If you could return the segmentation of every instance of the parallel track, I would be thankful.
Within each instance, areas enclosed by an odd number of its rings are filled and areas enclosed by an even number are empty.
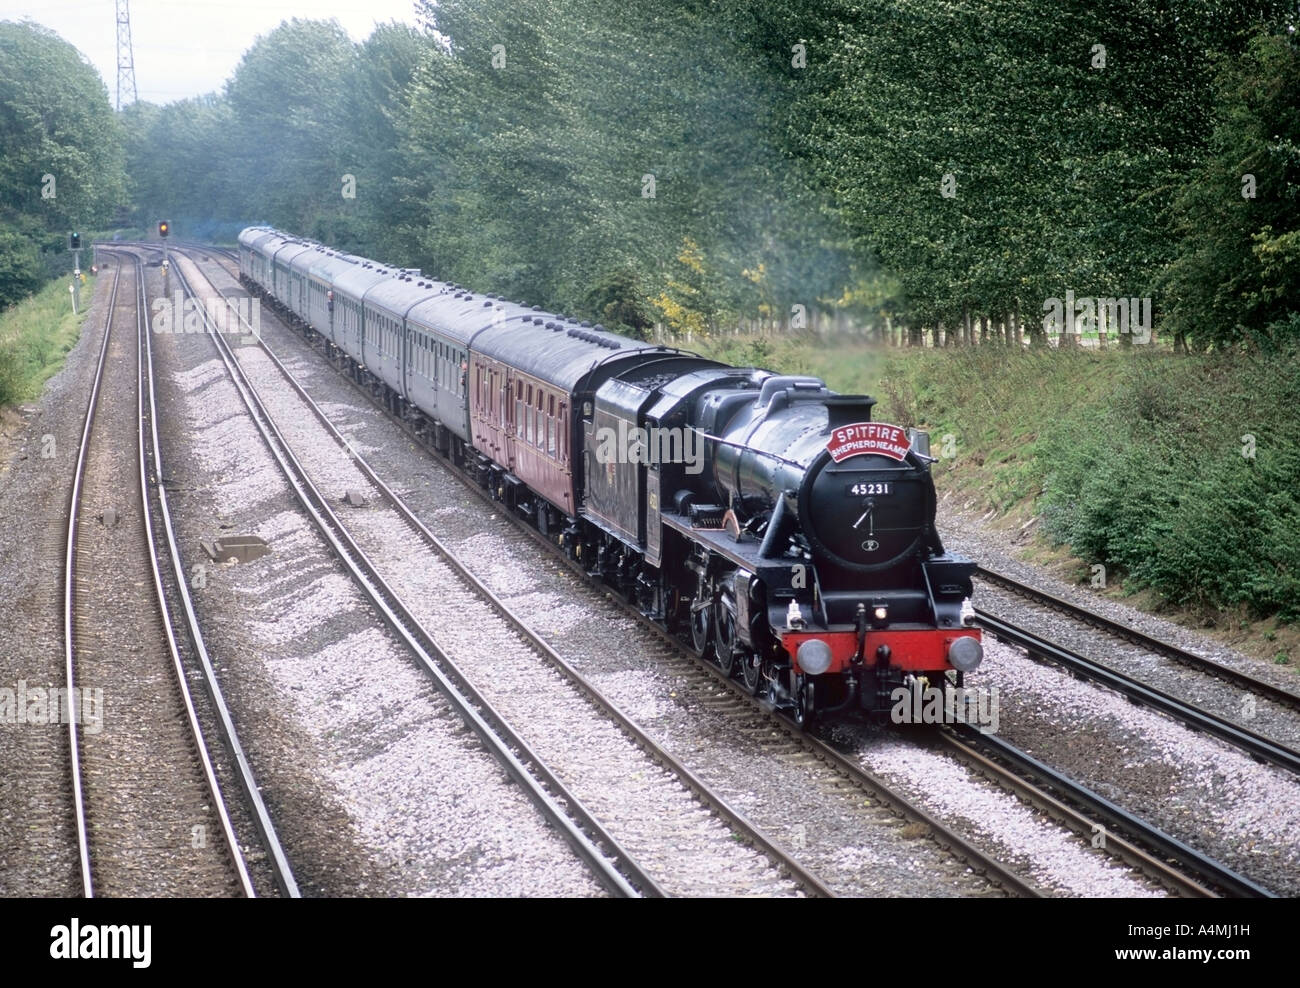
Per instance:
[[[208,324],[206,311],[203,318],[209,335],[264,442],[301,505],[352,578],[463,719],[608,891],[615,895],[660,897],[665,893],[472,684],[411,611],[354,540],[293,453],[225,339]],[[198,297],[178,266],[175,272],[187,296]]]
[[[1240,687],[1259,696],[1300,712],[1300,695],[1209,658],[1149,635],[1139,630],[998,572],[979,567],[975,573],[978,577],[1036,603],[1041,604],[1120,639],[1127,641]]]
[[[1031,653],[1063,666],[1087,678],[1105,685],[1138,702],[1166,712],[1188,726],[1224,740],[1259,759],[1300,774],[1300,753],[1278,744],[1259,733],[1235,724],[1217,715],[1143,683],[1123,673],[1102,665],[1030,631],[976,607],[976,616],[980,624],[1000,639],[1024,648]]]
[[[142,423],[147,421],[149,434],[149,475],[154,479],[151,488],[155,496],[167,553],[174,577],[172,584],[183,611],[187,635],[205,692],[217,717],[216,731],[233,767],[236,780],[261,841],[278,890],[284,897],[299,898],[301,893],[250,763],[239,739],[204,638],[188,583],[184,576],[187,571],[181,557],[179,540],[174,529],[166,488],[162,481],[164,470],[159,436],[152,341],[147,321],[143,315],[148,309],[143,277],[143,263],[133,254],[140,278],[140,333],[147,372],[141,376],[147,382],[149,395],[147,420],[142,410]]]
[[[1173,837],[996,736],[963,725],[939,731],[940,741],[980,774],[1014,792],[1106,850],[1186,897],[1216,897],[1221,894],[1242,897],[1275,897],[1273,893]]]
[[[107,747],[114,736],[96,740],[97,775],[86,778],[86,740],[79,729],[80,711],[74,706],[68,724],[80,876],[84,896],[96,895],[98,867],[108,861],[116,874],[115,892],[129,895],[139,880],[151,887],[183,888],[193,894],[226,894],[222,889],[234,889],[251,898],[255,890],[219,786],[189,688],[180,643],[169,611],[167,582],[160,560],[151,504],[157,473],[156,427],[142,265],[132,254],[118,255],[102,344],[91,388],[69,500],[64,590],[65,673],[70,705],[79,694],[79,677],[89,653],[99,665],[99,676],[112,676],[113,728],[136,719],[127,729],[156,749],[142,774],[173,774],[178,785],[186,778],[200,787],[202,797],[190,790],[188,807],[178,791],[176,809],[200,819],[209,809],[194,804],[207,802],[216,815],[227,865],[214,864],[204,842],[195,843],[193,852],[137,834],[130,822],[144,804],[123,816],[122,809],[136,804],[136,787],[153,785],[149,779],[128,775]],[[91,449],[95,446],[101,463],[112,464],[116,455],[108,436],[98,436],[95,423],[103,399],[123,267],[127,260],[133,265],[135,326],[136,451],[135,480],[139,491],[124,493],[130,501],[137,493],[155,614],[143,615],[144,650],[123,666],[124,656],[113,656],[120,642],[102,642],[92,631],[104,617],[87,609],[104,600],[117,609],[134,593],[130,606],[149,608],[149,593],[141,584],[103,583],[105,571],[81,573],[81,544],[91,537],[81,523],[86,489],[103,491],[108,474],[91,483]],[[173,681],[176,708],[164,696],[152,696],[153,711],[138,709],[138,685],[121,680],[122,675],[148,682],[160,675]],[[175,840],[181,816],[157,822]],[[95,536],[101,556],[109,535]],[[151,870],[149,878],[139,877],[141,866]],[[96,595],[84,592],[84,587],[98,587]],[[155,624],[160,640],[149,639]],[[138,760],[147,746],[130,756]],[[82,643],[85,636],[92,639],[89,649]]]

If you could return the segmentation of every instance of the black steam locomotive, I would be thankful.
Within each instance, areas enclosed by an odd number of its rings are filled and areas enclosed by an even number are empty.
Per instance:
[[[323,340],[329,356],[416,427],[426,440],[600,579],[639,604],[644,613],[689,639],[696,651],[806,724],[815,714],[850,708],[881,715],[896,709],[901,695],[952,691],[983,658],[980,632],[968,624],[973,562],[945,552],[935,527],[936,504],[926,435],[871,420],[872,398],[831,393],[820,380],[728,366],[674,349],[638,343],[583,322],[505,301],[264,228],[248,228],[240,236],[240,278]]]

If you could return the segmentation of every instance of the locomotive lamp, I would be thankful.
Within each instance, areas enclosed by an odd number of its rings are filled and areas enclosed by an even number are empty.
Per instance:
[[[888,618],[888,610],[887,605],[881,604],[874,604],[872,610],[872,619],[873,627],[880,629],[886,626]]]
[[[832,650],[826,642],[818,639],[810,639],[800,644],[797,650],[797,657],[800,668],[808,675],[821,675],[829,669],[832,659]]]
[[[787,611],[787,627],[794,630],[803,628],[805,624],[800,607],[797,601],[791,599]]]
[[[973,637],[963,636],[952,641],[948,648],[948,660],[953,667],[959,671],[964,672],[972,671],[980,665],[983,657],[983,650],[980,641]]]

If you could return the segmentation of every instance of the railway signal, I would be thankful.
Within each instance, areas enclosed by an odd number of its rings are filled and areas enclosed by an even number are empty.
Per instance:
[[[169,222],[164,220],[165,221],[159,221],[158,226],[158,230],[160,238],[166,238],[169,234]]]
[[[74,263],[73,278],[69,287],[72,295],[73,311],[75,315],[79,307],[79,290],[82,279],[80,264],[81,236],[79,232],[74,231],[69,233],[69,250],[74,256]]]

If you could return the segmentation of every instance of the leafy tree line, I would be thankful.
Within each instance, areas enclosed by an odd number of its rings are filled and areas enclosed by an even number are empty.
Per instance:
[[[67,235],[74,230],[101,228],[110,221],[118,204],[124,202],[123,132],[112,110],[105,85],[94,68],[75,49],[52,32],[29,22],[0,21],[0,309],[34,293],[54,272],[68,269]]]
[[[646,333],[653,324],[704,333],[736,326],[800,327],[831,320],[907,327],[912,338],[951,342],[1040,331],[1045,300],[1066,297],[1152,297],[1158,326],[1195,346],[1268,345],[1296,334],[1298,89],[1294,5],[1263,0],[1105,0],[959,0],[761,0],[748,4],[611,4],[594,0],[442,0],[423,3],[424,30],[386,24],[358,45],[334,22],[293,20],[255,41],[220,94],[161,107],[137,104],[120,115],[132,203],[140,226],[168,214],[181,234],[229,236],[247,222],[267,222],[357,251],[423,267],[431,275]]]

